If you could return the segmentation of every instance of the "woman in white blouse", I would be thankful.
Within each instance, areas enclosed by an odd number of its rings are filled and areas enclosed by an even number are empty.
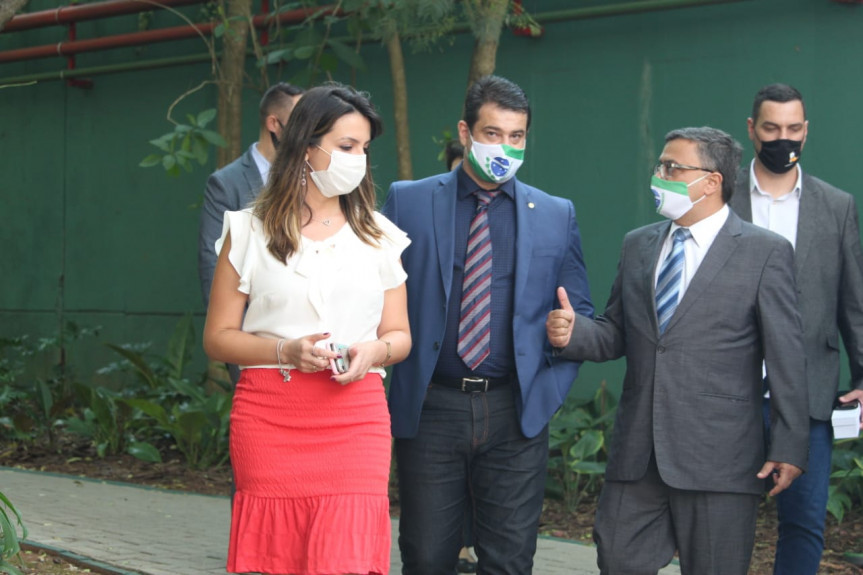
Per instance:
[[[375,210],[375,192],[367,154],[370,142],[381,132],[381,121],[366,97],[351,88],[332,84],[307,91],[296,105],[284,130],[266,188],[251,209],[226,213],[204,334],[204,347],[211,359],[240,365],[243,372],[236,388],[231,418],[231,455],[235,484],[227,571],[236,573],[349,574],[388,573],[390,549],[388,486],[390,458],[390,425],[383,385],[384,367],[406,358],[411,346],[401,253],[410,242],[405,234]]]

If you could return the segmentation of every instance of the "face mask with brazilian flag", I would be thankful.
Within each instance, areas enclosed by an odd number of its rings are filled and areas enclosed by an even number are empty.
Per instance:
[[[688,190],[689,186],[696,183],[709,176],[711,174],[707,174],[689,183],[665,180],[655,175],[651,177],[651,188],[656,204],[656,212],[661,215],[673,221],[678,219],[691,210],[694,205],[702,200],[707,196],[703,196],[694,202],[691,201]]]
[[[491,183],[503,183],[514,177],[517,171],[524,161],[524,150],[501,144],[491,144],[477,143],[469,133],[471,141],[471,148],[468,158],[472,167],[479,177]]]

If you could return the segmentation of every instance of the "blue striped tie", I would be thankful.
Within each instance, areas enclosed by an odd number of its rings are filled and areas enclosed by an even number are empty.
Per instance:
[[[471,370],[476,369],[490,354],[490,313],[492,266],[492,251],[487,208],[500,190],[490,191],[478,190],[474,192],[477,199],[477,208],[470,225],[464,271],[457,349],[458,354]]]
[[[691,232],[686,228],[678,228],[673,234],[673,245],[660,270],[656,287],[656,303],[659,329],[660,335],[664,332],[678,304],[684,265],[684,242],[691,237]]]

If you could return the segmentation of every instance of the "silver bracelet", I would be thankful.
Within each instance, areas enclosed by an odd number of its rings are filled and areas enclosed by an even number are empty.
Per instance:
[[[279,372],[283,377],[283,382],[289,382],[291,378],[290,374],[290,370],[283,367],[281,360],[281,352],[285,339],[279,339],[277,343],[277,356],[278,368]]]

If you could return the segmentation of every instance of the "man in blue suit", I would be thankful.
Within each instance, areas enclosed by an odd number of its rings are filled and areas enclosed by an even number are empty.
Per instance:
[[[548,449],[548,421],[564,400],[578,372],[578,364],[557,360],[545,335],[545,317],[556,305],[555,285],[564,286],[576,309],[589,316],[593,313],[573,204],[520,182],[514,176],[523,161],[531,113],[527,97],[518,85],[500,77],[486,76],[469,87],[458,131],[466,155],[463,164],[449,173],[413,182],[396,182],[391,186],[383,213],[407,233],[413,242],[403,253],[413,345],[410,357],[393,368],[389,399],[398,468],[401,512],[399,542],[405,574],[454,574],[461,542],[465,506],[473,506],[475,543],[480,573],[523,575],[531,572],[544,490]]]

